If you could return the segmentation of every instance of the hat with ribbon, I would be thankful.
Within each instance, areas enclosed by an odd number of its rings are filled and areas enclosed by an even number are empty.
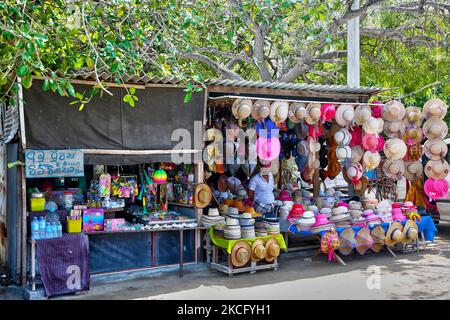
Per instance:
[[[334,138],[336,142],[340,145],[349,145],[349,144],[351,140],[351,135],[349,131],[345,128],[341,128],[340,130],[335,133]]]
[[[359,180],[361,179],[364,173],[363,169],[361,164],[350,164],[346,169],[346,173],[351,182],[354,184]]]
[[[256,120],[263,120],[269,116],[270,112],[270,105],[271,105],[270,101],[266,100],[256,100],[253,105],[253,107],[251,113],[252,118]]]
[[[372,116],[371,108],[367,105],[358,105],[355,110],[355,115],[354,120],[357,125],[359,125],[363,126],[365,122],[369,120]]]
[[[381,118],[376,118],[378,122],[378,127],[377,134],[381,134],[382,133],[384,129],[384,125],[385,121]]]
[[[399,101],[395,100],[390,100],[392,101],[387,102],[383,108],[382,117],[385,121],[394,121],[403,120],[404,117],[406,112],[404,105]]]
[[[328,254],[328,261],[332,261],[334,258],[334,254],[333,256],[334,251],[338,249],[340,245],[339,235],[338,235],[337,231],[333,228],[325,232],[321,239],[321,251],[326,254]]]
[[[420,108],[413,106],[411,106],[406,108],[406,112],[404,120],[405,121],[407,125],[411,125],[411,124],[417,127],[418,127],[421,125],[422,117],[422,112]]]
[[[351,148],[351,155],[350,159],[351,163],[356,164],[360,162],[363,157],[364,153],[364,151],[361,145],[356,145]]]
[[[404,122],[400,120],[396,120],[398,121],[385,121],[384,124],[384,131],[386,135],[390,138],[401,138],[405,133],[406,128]]]
[[[447,176],[449,172],[449,164],[444,160],[429,160],[426,164],[424,168],[424,169],[426,176],[435,180],[445,179]]]
[[[363,127],[363,129],[366,133],[371,134],[378,134],[380,122],[375,118],[371,116],[364,122]]]
[[[356,194],[361,197],[364,196],[366,190],[369,184],[369,181],[367,177],[365,176],[364,176],[360,178],[362,179],[357,180],[355,184],[354,185],[354,189]]]
[[[314,125],[318,123],[321,117],[321,105],[318,103],[309,103],[307,106],[306,111],[307,109],[307,115],[305,118],[306,123],[311,124],[309,125]]]
[[[415,161],[411,162],[405,162],[405,170],[404,174],[405,178],[409,180],[410,181],[416,181],[417,179],[422,177],[423,170],[423,166],[421,162],[419,161]]]
[[[356,235],[356,251],[362,255],[364,255],[365,254],[367,250],[371,248],[373,244],[373,240],[368,227],[362,227],[364,228],[360,229]]]
[[[208,185],[204,183],[201,183],[196,185],[194,195],[194,202],[196,207],[199,208],[205,208],[210,202],[212,198],[212,194],[211,190]]]
[[[240,120],[248,118],[251,114],[252,108],[252,101],[249,99],[237,99],[233,102],[232,109],[232,113],[235,118]]]
[[[378,135],[374,134],[365,134],[363,137],[362,141],[362,145],[365,150],[372,151],[377,151],[379,142]]]
[[[353,252],[353,251],[356,247],[356,243],[355,234],[354,230],[350,227],[344,229],[339,236],[340,244],[339,248],[339,252],[344,255],[348,255]]]
[[[396,138],[392,139],[390,139],[385,142],[384,147],[383,149],[385,154],[388,159],[396,160],[403,159],[405,156],[407,152],[407,147],[403,140]]]
[[[424,145],[425,153],[425,154],[429,159],[434,160],[439,160],[444,159],[448,152],[448,148],[447,144],[443,141],[439,139],[430,139],[432,140],[427,140]]]
[[[383,247],[385,243],[386,236],[386,232],[382,226],[378,225],[379,226],[376,226],[372,229],[371,234],[373,240],[373,244],[371,248],[371,250],[377,253],[380,252]]]
[[[315,124],[317,125],[308,125],[309,128],[308,131],[310,137],[317,138],[323,135],[324,131],[324,129],[323,125],[319,124]]]
[[[294,123],[298,123],[307,116],[306,105],[305,103],[298,102],[290,103],[288,115],[290,121]]]
[[[336,106],[333,104],[326,103],[321,105],[321,117],[322,123],[330,121],[335,117],[336,113]]]
[[[423,128],[424,135],[429,139],[443,139],[447,136],[448,132],[448,127],[446,123],[442,120],[437,118],[430,118],[424,123]]]
[[[338,125],[342,127],[346,127],[354,119],[355,115],[354,107],[352,105],[346,104],[343,104],[339,105],[336,111],[336,121]]]
[[[379,166],[379,165],[381,161],[381,156],[378,152],[366,151],[364,154],[363,159],[363,163],[366,170],[370,170],[374,169]]]
[[[352,149],[348,146],[339,146],[336,150],[336,155],[339,160],[344,160],[351,157],[352,153]]]
[[[414,241],[418,239],[418,227],[416,223],[412,220],[408,220],[405,224],[403,228],[403,241],[401,242],[408,243]]]
[[[431,118],[444,119],[444,118],[447,113],[447,105],[442,100],[438,99],[434,98],[436,99],[431,99],[426,102],[423,108],[423,118],[427,120]]]
[[[448,181],[445,179],[437,180],[430,178],[428,179],[427,179],[424,185],[424,190],[426,195],[432,200],[436,200],[446,198],[448,197],[448,192],[449,188]]]
[[[272,121],[277,124],[282,122],[286,120],[288,116],[289,106],[288,102],[282,101],[276,101],[271,104],[270,109],[269,116]]]
[[[399,222],[395,222],[390,225],[390,226],[387,232],[386,233],[385,244],[390,247],[396,244],[397,243],[402,241],[403,237],[403,227],[401,223]]]
[[[421,128],[411,127],[410,127],[406,129],[406,131],[403,136],[403,139],[408,146],[421,143],[421,142],[423,138],[423,132]]]
[[[405,171],[404,162],[401,160],[396,160],[388,159],[384,162],[383,167],[383,171],[387,177],[388,177],[395,180],[400,180],[402,176],[403,176]]]
[[[231,256],[231,262],[233,266],[237,267],[241,267],[245,265],[250,261],[251,257],[251,253],[252,251],[250,245],[245,241],[237,241],[239,242],[235,243],[232,249]]]

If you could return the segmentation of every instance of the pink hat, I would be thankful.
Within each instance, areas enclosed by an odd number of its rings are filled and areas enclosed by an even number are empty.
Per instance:
[[[381,152],[383,150],[385,142],[384,138],[380,135],[378,135],[378,145],[376,150],[377,152]]]
[[[427,195],[431,200],[435,200],[445,198],[447,198],[449,188],[448,183],[446,179],[436,180],[430,178],[428,179],[427,179],[424,185],[424,190]]]
[[[317,138],[323,135],[324,130],[323,126],[319,124],[320,125],[308,125],[309,129],[308,127],[309,136],[314,137],[312,138]]]
[[[322,123],[329,121],[330,121],[335,117],[336,113],[336,106],[332,104],[328,104],[322,104],[321,107],[321,117]]]
[[[338,203],[337,206],[338,207],[342,206],[348,208],[349,208],[349,204],[346,203],[342,201]]]
[[[331,223],[328,219],[326,214],[319,214],[315,216],[316,220],[315,224],[312,225],[312,227],[320,226],[324,225],[331,224]]]
[[[383,106],[381,102],[377,100],[376,100],[372,102],[371,109],[372,116],[375,118],[382,118],[382,114]]]
[[[374,152],[378,150],[379,148],[379,142],[378,135],[374,134],[365,134],[362,139],[362,144],[365,150],[371,151]]]
[[[402,221],[406,220],[406,218],[403,214],[401,209],[399,208],[393,208],[392,211],[392,217],[394,221]]]
[[[354,126],[354,127],[349,130],[349,131],[351,135],[351,140],[349,146],[351,147],[362,144],[362,136],[363,138],[362,132],[362,128],[358,126]]]
[[[280,195],[279,195],[277,200],[284,201],[292,201],[292,199],[288,191],[284,190],[280,192]]]
[[[278,138],[278,137],[267,138],[265,137],[259,137],[256,142],[256,146],[257,152],[258,157],[264,160],[269,161],[276,159],[279,156],[281,148],[280,142]]]

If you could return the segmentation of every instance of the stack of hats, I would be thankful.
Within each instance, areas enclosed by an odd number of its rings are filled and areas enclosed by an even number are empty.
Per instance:
[[[224,217],[219,214],[219,210],[216,208],[209,208],[208,211],[208,215],[202,215],[201,220],[201,221],[204,226],[210,228],[208,227],[214,226],[217,224],[223,224],[224,222]]]
[[[347,227],[351,226],[351,217],[348,213],[349,211],[347,207],[345,206],[341,206],[334,208],[332,211],[332,215],[330,219],[331,221],[335,223],[336,227]]]
[[[324,214],[328,217],[326,218],[330,218],[332,215],[332,209],[330,208],[325,207],[320,210],[320,214]]]
[[[319,214],[319,211],[318,207],[314,205],[310,205],[309,207],[308,205],[308,211],[312,211],[315,215]]]
[[[350,212],[352,219],[352,225],[355,226],[363,227],[366,226],[366,219],[362,216],[363,212],[361,207],[352,206],[354,207],[352,208],[358,208],[356,209],[351,209]]]
[[[381,219],[377,216],[375,215],[373,210],[369,209],[365,210],[364,209],[363,216],[365,218],[367,225],[367,226],[372,227],[381,224]]]
[[[336,156],[338,160],[343,161],[351,157],[351,153],[352,149],[349,145],[351,140],[351,135],[347,128],[341,128],[340,130],[335,133],[334,138],[338,145],[339,145],[336,149]]]
[[[280,234],[280,226],[279,219],[277,218],[264,218],[263,220],[265,229],[267,233],[267,235],[276,235]]]
[[[216,224],[214,227],[214,233],[215,237],[224,237],[224,225],[222,224]]]
[[[392,219],[395,221],[402,221],[406,220],[406,216],[402,214],[401,204],[399,203],[393,203],[392,206]]]
[[[252,217],[251,213],[244,212],[241,216],[239,220],[239,221],[241,228],[241,237],[246,239],[250,238],[254,238],[256,237],[255,232],[255,226],[254,228],[255,221]]]
[[[302,216],[305,211],[302,205],[300,204],[294,204],[294,205],[288,216],[288,219],[291,220],[297,220],[302,217]]]
[[[386,141],[384,148],[384,153],[387,159],[383,165],[383,171],[386,176],[394,180],[399,180],[403,176],[405,169],[404,163],[402,159],[406,156],[407,152],[407,147],[405,143],[402,139],[394,138]]]
[[[327,216],[324,214],[318,214],[315,218],[316,221],[315,222],[311,227],[311,232],[314,233],[319,233],[323,231],[329,230],[330,228],[334,227],[334,223],[333,222],[328,220]]]
[[[366,197],[366,198],[362,200],[362,202],[364,209],[369,210],[374,210],[376,207],[378,203],[378,200],[376,198],[372,197]]]
[[[232,218],[228,216],[225,221],[225,225],[223,230],[225,239],[233,240],[240,239],[241,237],[241,228],[239,224],[239,219],[235,218]]]
[[[220,215],[222,215],[223,216],[228,214],[229,206],[225,204],[221,204],[219,207],[219,211]]]
[[[297,229],[300,231],[310,231],[312,226],[315,224],[316,220],[313,212],[311,211],[305,211],[300,219],[297,220]]]
[[[255,230],[255,233],[256,237],[263,237],[268,235],[267,231],[266,231],[264,222],[262,221],[257,221],[259,222],[255,222],[254,226]]]
[[[229,207],[228,210],[227,216],[231,218],[239,219],[240,218],[239,211],[237,208],[233,207]]]
[[[389,200],[383,200],[377,205],[375,211],[377,215],[381,220],[383,222],[393,222],[392,213],[392,209],[391,204]]]

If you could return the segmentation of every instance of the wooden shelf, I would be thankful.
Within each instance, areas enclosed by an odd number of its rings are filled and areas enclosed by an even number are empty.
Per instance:
[[[194,208],[196,207],[192,204],[186,204],[173,202],[169,202],[168,205],[171,205],[185,207],[190,208]]]

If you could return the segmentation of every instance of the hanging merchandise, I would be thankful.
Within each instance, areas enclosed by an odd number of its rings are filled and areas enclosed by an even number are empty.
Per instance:
[[[337,232],[333,227],[332,229],[325,232],[321,239],[321,251],[326,254],[328,255],[328,260],[329,262],[335,259],[334,255],[334,251],[338,249],[340,245],[340,243],[339,236]]]
[[[434,98],[427,101],[423,107],[423,117],[426,121],[427,120],[431,118],[440,119],[444,119],[444,118],[447,113],[447,105],[442,100]]]
[[[305,118],[306,123],[310,125],[316,125],[319,121],[321,117],[321,105],[318,103],[309,103],[307,106],[306,111],[307,109],[307,115]]]
[[[271,104],[270,109],[269,117],[275,124],[279,124],[283,122],[287,119],[289,110],[289,105],[287,102],[281,101],[276,101]]]
[[[336,121],[338,125],[342,127],[346,127],[353,121],[355,116],[354,108],[352,105],[344,104],[340,104],[336,111]]]
[[[111,193],[111,175],[107,173],[102,173],[99,178],[99,186],[98,195],[101,197],[109,197]]]
[[[159,169],[155,171],[152,176],[154,183],[159,184],[165,184],[167,181],[167,172],[166,174],[165,170]]]
[[[321,122],[323,123],[331,121],[335,116],[336,114],[336,106],[333,104],[327,104],[327,103],[321,105]]]
[[[305,103],[297,102],[299,103],[295,102],[290,104],[289,109],[288,116],[290,121],[295,124],[299,123],[307,116],[306,105]]]
[[[424,185],[424,189],[426,194],[429,198],[431,200],[436,200],[440,199],[447,198],[449,187],[447,180],[443,179],[439,180],[435,180],[435,179],[431,178],[427,179]]]
[[[405,107],[404,106],[401,102],[396,100],[392,100],[392,101],[387,102],[384,107],[382,112],[382,116],[383,120],[388,121],[397,121],[401,120],[405,117],[406,111]]]

